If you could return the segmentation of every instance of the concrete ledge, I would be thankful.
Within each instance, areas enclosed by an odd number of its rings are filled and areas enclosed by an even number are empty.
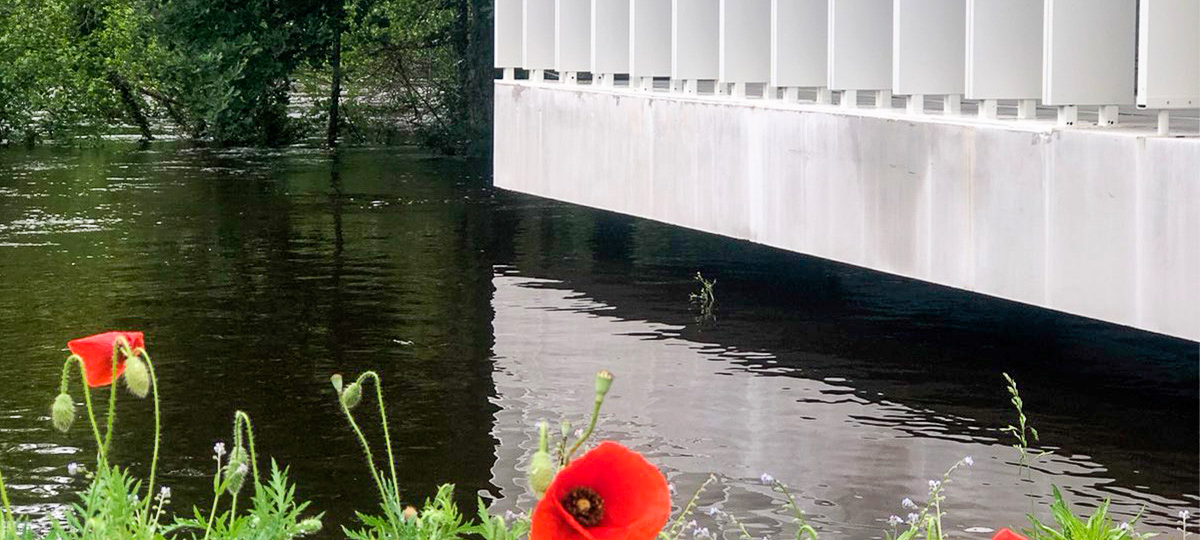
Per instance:
[[[969,117],[907,116],[901,111],[839,108],[768,101],[733,101],[517,81],[497,81],[495,97],[495,182],[498,187],[656,220],[1179,337],[1200,341],[1200,138],[1165,138],[1130,129],[1056,129],[1050,121],[984,121]]]

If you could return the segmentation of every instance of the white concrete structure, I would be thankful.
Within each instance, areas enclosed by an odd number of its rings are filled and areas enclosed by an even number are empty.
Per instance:
[[[1042,103],[1060,106],[1059,123],[1071,126],[1076,120],[1075,106],[1084,105],[1100,105],[1100,124],[1111,125],[1117,122],[1117,106],[1134,104],[1134,80],[1128,75],[1134,71],[1136,48],[1136,0],[1045,0]]]
[[[965,19],[966,7],[963,0],[893,0],[893,46],[892,90],[894,94],[907,96],[907,108],[910,113],[923,115],[925,107],[924,95],[943,95],[946,106],[944,110],[947,114],[960,114],[958,104],[964,91],[965,67]]]
[[[592,9],[590,0],[555,0],[555,12],[556,22],[554,26],[555,38],[555,67],[564,81],[575,82],[577,73],[590,71],[592,62],[591,37],[592,22],[591,17]]]
[[[637,83],[630,85],[643,90],[652,89],[652,77],[666,77],[671,76],[673,43],[673,33],[661,31],[672,26],[672,8],[673,0],[630,0],[630,44],[629,48],[631,69],[631,76]]]
[[[735,97],[746,97],[746,84],[766,84],[770,78],[771,22],[771,0],[720,0],[719,23],[719,83],[732,85],[731,92]]]
[[[719,0],[672,0],[672,23],[671,27],[672,45],[671,55],[672,61],[671,78],[680,83],[672,89],[694,94],[698,92],[698,83],[702,80],[715,80],[719,78]]]
[[[522,37],[523,63],[521,67],[531,70],[530,78],[540,80],[542,71],[549,69],[555,69],[557,47],[555,41],[556,35],[555,0],[523,0]]]
[[[829,0],[828,55],[829,85],[832,90],[842,90],[841,104],[847,107],[857,107],[857,92],[861,90],[875,91],[877,95],[876,106],[890,106],[890,93],[892,78],[892,2],[876,0]]]
[[[794,101],[798,98],[798,88],[818,88],[817,102],[828,103],[830,99],[828,89],[828,0],[772,0],[771,25],[771,70],[770,85],[783,89],[785,100]]]
[[[505,70],[506,78],[511,79],[515,68],[524,67],[523,46],[523,0],[496,0],[494,7],[494,66]]]
[[[630,0],[590,0],[591,8],[591,71],[599,80],[600,84],[609,85],[613,83],[616,74],[630,74],[630,25],[631,21],[630,8]]]
[[[1139,107],[1160,109],[1158,129],[1160,134],[1167,134],[1169,130],[1168,109],[1185,109],[1200,106],[1200,2],[1193,0],[1143,0],[1139,5],[1137,104]]]
[[[1133,121],[1115,127],[1118,105],[1132,105],[1135,78],[1139,83],[1138,100],[1148,107],[1181,106],[1200,85],[1200,65],[1182,66],[1174,57],[1190,61],[1197,34],[1185,17],[1196,11],[1194,0],[1143,0],[1138,72],[1135,77],[1133,0],[970,0],[962,7],[949,0],[838,0],[812,1],[630,0],[628,35],[633,88],[555,83],[539,76],[545,64],[546,24],[569,24],[551,0],[524,0],[521,35],[530,81],[505,80],[496,82],[495,183],[500,187],[685,226],[882,271],[1190,339],[1200,339],[1200,140],[1196,109],[1177,111],[1185,137],[1162,137],[1168,130],[1127,107]],[[878,109],[831,108],[818,90],[815,104],[797,103],[790,89],[785,100],[729,99],[719,83],[711,96],[698,83],[720,77],[743,83],[763,81],[787,89],[828,87],[842,92],[842,105],[856,106],[858,91],[874,91]],[[892,92],[954,96],[959,87],[979,103],[980,116],[889,108]],[[814,35],[791,36],[788,32],[821,27],[810,18],[825,15],[826,79],[820,78]],[[663,50],[669,47],[673,94],[652,92],[651,78],[664,72]],[[1036,118],[1036,97],[1059,108],[1057,122]],[[1100,106],[1096,122],[1081,130],[1077,106]],[[999,119],[997,102],[1017,99],[1017,119]],[[1093,29],[1108,24],[1113,30],[1088,33],[1063,22],[1065,16]],[[590,3],[588,28],[619,33],[621,24],[594,24]],[[670,20],[668,41],[651,25]],[[1084,52],[1090,48],[1112,56],[1102,63]],[[506,31],[516,32],[510,12],[503,12]],[[508,53],[512,36],[498,35]]]
[[[966,0],[965,57],[965,98],[980,101],[979,114],[985,118],[996,118],[998,99],[1019,99],[1018,118],[1029,119],[1035,116],[1036,99],[1040,98],[1042,89],[1042,67],[1044,0]]]

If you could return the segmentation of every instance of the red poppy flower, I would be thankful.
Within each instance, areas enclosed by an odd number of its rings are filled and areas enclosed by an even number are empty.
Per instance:
[[[131,349],[144,348],[144,338],[141,332],[112,331],[70,341],[67,345],[70,351],[83,359],[86,383],[91,387],[105,386],[112,383],[114,375],[112,369],[112,364],[114,345],[120,337],[124,337]],[[125,357],[120,355],[115,376],[120,376],[125,370]]]
[[[1027,538],[1007,528],[1002,528],[993,536],[993,540],[1028,540]]]
[[[654,540],[669,518],[670,502],[666,479],[659,470],[640,455],[619,444],[605,441],[564,468],[554,478],[532,516],[530,540]]]

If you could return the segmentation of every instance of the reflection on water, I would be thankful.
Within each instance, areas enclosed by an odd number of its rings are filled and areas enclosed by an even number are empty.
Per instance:
[[[0,364],[0,463],[20,511],[34,514],[71,500],[84,481],[66,474],[67,462],[87,462],[93,451],[82,428],[64,436],[51,430],[46,416],[68,338],[115,327],[146,330],[164,391],[164,474],[180,509],[206,502],[213,441],[227,438],[234,409],[253,415],[261,449],[290,467],[301,494],[329,513],[328,524],[352,522],[351,509],[373,507],[372,488],[354,441],[339,417],[327,377],[375,368],[384,376],[406,498],[424,498],[440,480],[457,483],[464,501],[481,492],[505,508],[529,508],[520,474],[534,421],[586,410],[593,371],[605,366],[618,374],[601,432],[644,451],[665,468],[683,498],[711,472],[722,479],[701,501],[741,515],[755,534],[777,532],[788,519],[757,479],[765,471],[794,487],[804,508],[822,529],[859,537],[878,535],[904,495],[919,499],[927,481],[967,454],[977,462],[950,487],[949,523],[958,528],[1020,523],[1055,483],[1083,501],[1112,495],[1118,513],[1129,517],[1145,504],[1151,525],[1170,528],[1175,510],[1198,505],[1197,344],[1155,336],[638,220],[491,190],[480,164],[428,159],[391,150],[359,150],[334,158],[309,149],[217,152],[162,144],[145,150],[0,152],[0,336],[10,360]],[[1031,484],[1016,477],[1014,452],[998,429],[1012,420],[999,372],[1016,374],[1034,422],[1056,454],[1037,463]],[[149,404],[121,395],[117,458],[143,472],[151,441]],[[697,325],[686,300],[696,270],[717,279],[717,323]],[[370,438],[382,435],[366,421]]]

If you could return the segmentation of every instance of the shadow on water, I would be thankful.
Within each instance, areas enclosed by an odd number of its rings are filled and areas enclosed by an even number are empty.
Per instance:
[[[1016,375],[1039,429],[1063,459],[1045,470],[1096,493],[1150,503],[1160,527],[1174,504],[1197,505],[1198,345],[636,219],[491,190],[484,164],[430,159],[392,149],[351,151],[332,157],[315,150],[215,151],[162,144],[139,150],[4,152],[0,158],[0,337],[14,360],[0,365],[0,464],[25,512],[68,502],[83,480],[65,475],[66,463],[87,460],[92,451],[84,432],[52,433],[45,418],[67,339],[114,327],[144,329],[163,382],[165,480],[174,488],[177,510],[206,502],[213,442],[228,438],[232,412],[244,408],[254,419],[261,449],[289,466],[301,492],[339,524],[374,503],[364,462],[334,403],[328,375],[374,369],[383,374],[407,498],[424,498],[442,480],[457,483],[464,501],[477,493],[520,496],[516,471],[532,415],[570,403],[545,397],[588,387],[573,371],[607,361],[627,371],[682,368],[677,378],[625,382],[648,393],[621,399],[664,409],[693,397],[701,380],[715,400],[743,403],[750,388],[771,394],[755,411],[778,430],[778,449],[754,457],[754,463],[781,468],[792,455],[827,455],[803,448],[815,432],[841,442],[854,429],[912,448],[938,447],[936,452],[1007,450],[997,429],[1011,420],[999,372]],[[691,423],[673,416],[671,429],[617,401],[606,425],[651,447],[683,488],[701,469],[736,477],[750,474],[688,457],[688,450],[732,455],[741,432],[716,410],[701,434],[674,434]],[[117,454],[142,468],[151,442],[149,405],[122,395]],[[809,500],[828,500],[845,513],[824,512],[826,527],[869,526],[896,501],[853,502],[849,493],[813,486]],[[855,470],[881,486],[901,486],[946,465],[864,463],[850,451],[835,467]],[[699,326],[686,301],[696,270],[717,279],[717,323]],[[829,411],[816,432],[803,431],[807,419],[781,415],[815,397],[857,406]],[[733,508],[766,504],[744,493],[731,499]],[[984,508],[970,508],[970,518],[999,518]],[[1005,482],[981,468],[982,483]],[[379,442],[379,429],[368,419],[368,436]]]

